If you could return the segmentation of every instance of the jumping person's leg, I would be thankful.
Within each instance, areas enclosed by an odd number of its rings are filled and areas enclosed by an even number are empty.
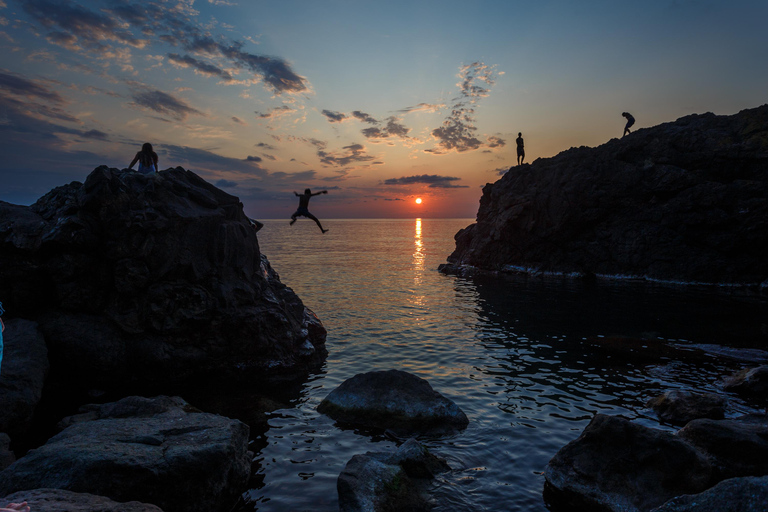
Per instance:
[[[311,219],[316,223],[323,233],[327,232],[328,230],[323,228],[320,222],[314,215],[310,214],[308,214],[307,217]]]

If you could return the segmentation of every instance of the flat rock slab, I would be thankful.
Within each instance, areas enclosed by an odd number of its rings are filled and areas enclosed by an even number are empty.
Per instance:
[[[682,426],[695,419],[705,418],[714,419],[723,419],[727,401],[725,397],[711,393],[697,393],[681,390],[670,390],[650,400],[647,405],[656,412],[660,420],[672,424]]]
[[[768,476],[762,477],[748,477],[728,479],[702,493],[694,495],[687,495],[674,498],[651,512],[764,512],[768,507]]]
[[[104,497],[91,494],[74,492],[56,489],[37,489],[33,490],[17,492],[2,499],[3,503],[14,502],[18,503],[26,501],[33,512],[163,512],[161,508],[154,505],[134,501],[125,503],[120,503]]]
[[[155,400],[164,404],[157,408],[162,412],[151,414],[153,400],[130,396],[128,406],[114,405],[101,407],[99,418],[91,421],[74,422],[39,448],[31,451],[0,474],[0,495],[40,488],[54,488],[99,495],[123,502],[136,500],[157,505],[167,512],[194,512],[229,511],[245,487],[250,474],[251,458],[247,450],[249,427],[239,421],[207,413],[194,412],[181,398],[160,397]],[[147,414],[125,417],[109,417],[110,406],[120,416],[132,409],[142,410]],[[136,406],[140,401],[147,401],[146,407]],[[168,405],[169,399],[177,405]]]
[[[744,369],[733,376],[725,383],[724,388],[727,391],[733,392],[744,396],[759,399],[764,401],[768,400],[768,365],[765,365],[757,367]]]
[[[702,492],[711,484],[714,471],[706,456],[689,444],[671,433],[638,425],[620,417],[597,414],[578,438],[565,446],[550,460],[545,472],[547,499],[561,507],[556,510],[594,510],[618,512],[645,512],[664,503],[675,496]]]
[[[318,406],[318,411],[331,417],[341,423],[379,429],[391,429],[397,432],[420,433],[441,433],[452,432],[465,428],[469,422],[468,418],[456,404],[433,389],[427,381],[409,373],[398,370],[388,370],[359,374],[347,380],[329,394]]]
[[[441,459],[432,454],[422,445],[412,438],[407,441],[394,453],[378,452],[369,452],[363,455],[356,455],[349,461],[337,480],[340,512],[429,511],[432,507],[426,492],[426,483],[440,473],[450,470],[449,466]]]

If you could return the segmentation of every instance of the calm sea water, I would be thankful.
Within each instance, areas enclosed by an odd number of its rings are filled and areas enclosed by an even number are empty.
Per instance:
[[[453,235],[473,219],[417,220],[322,220],[331,231],[323,236],[313,222],[266,221],[259,237],[262,250],[285,283],[318,315],[327,329],[328,361],[285,406],[268,415],[268,431],[253,444],[260,467],[254,488],[247,494],[253,511],[338,511],[336,479],[353,454],[395,449],[394,441],[336,427],[331,419],[316,412],[316,406],[336,386],[357,373],[396,368],[424,377],[439,392],[455,401],[471,419],[469,428],[451,437],[423,439],[425,445],[448,461],[452,470],[434,482],[435,511],[544,511],[542,470],[558,449],[578,436],[594,413],[618,414],[650,426],[660,426],[644,402],[665,389],[676,388],[716,391],[723,377],[753,361],[765,361],[767,300],[738,291],[665,287],[646,283],[612,282],[589,283],[532,277],[472,279],[442,275],[435,270],[454,248]],[[734,399],[728,415],[751,411],[750,405]]]

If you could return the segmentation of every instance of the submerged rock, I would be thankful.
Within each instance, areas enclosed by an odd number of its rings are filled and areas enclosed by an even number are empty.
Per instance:
[[[426,482],[441,473],[451,469],[442,459],[435,456],[414,439],[408,439],[395,453],[369,452],[363,455],[356,455],[349,461],[339,477],[337,483],[340,512],[369,512],[402,511],[417,512],[431,510],[431,505],[425,491]]]
[[[694,495],[687,495],[674,498],[651,512],[764,512],[768,506],[768,477],[745,477],[726,480],[707,490],[702,493]]]
[[[749,397],[755,398],[763,400],[768,400],[768,364],[754,368],[748,368],[741,371],[730,378],[724,385],[725,390]]]
[[[682,426],[695,419],[703,418],[718,419],[724,418],[725,408],[727,401],[725,397],[711,393],[697,393],[681,390],[670,390],[650,400],[647,405],[654,410],[662,421],[676,425]]]
[[[723,420],[699,419],[692,421],[679,431],[677,435],[690,443],[709,456],[717,472],[718,480],[734,477],[768,475],[768,415],[748,415],[739,418]]]
[[[134,501],[123,503],[119,503],[104,497],[85,493],[78,493],[57,489],[48,488],[17,492],[4,498],[4,503],[11,502],[19,503],[26,501],[33,512],[164,512],[160,508],[154,505]]]
[[[0,474],[0,495],[41,488],[54,488],[104,496],[117,501],[136,500],[157,505],[167,512],[194,512],[229,511],[246,486],[251,468],[251,459],[248,449],[248,426],[238,421],[211,414],[196,412],[179,398],[159,397],[155,399],[131,397],[112,404],[96,407],[96,419],[89,421],[69,421],[70,425],[39,448],[32,450]]]
[[[650,128],[640,129],[621,139],[614,139],[596,148],[573,148],[554,157],[511,168],[500,180],[484,187],[476,223],[456,233],[456,247],[442,271],[455,272],[467,266],[493,271],[549,272],[570,274],[642,277],[672,281],[760,285],[768,280],[768,260],[764,253],[768,238],[768,104],[730,116],[692,115]]]
[[[390,429],[401,432],[429,432],[433,433],[448,432],[467,427],[469,420],[463,411],[453,402],[434,390],[426,380],[400,370],[388,370],[359,374],[347,380],[329,394],[320,404],[317,409],[320,413],[325,414],[342,423],[359,426],[381,429]]]
[[[59,376],[59,383],[70,384],[78,378],[90,387],[106,387],[130,383],[164,382],[212,372],[304,370],[325,358],[325,328],[292,290],[283,285],[260,251],[256,233],[237,199],[180,167],[149,176],[102,166],[94,170],[85,180],[56,188],[28,207],[0,202],[0,295],[10,314],[37,320],[48,344],[52,376]]]
[[[558,510],[596,510],[618,512],[645,512],[664,503],[675,496],[702,492],[712,484],[714,470],[707,458],[688,443],[671,433],[638,425],[619,417],[597,414],[578,438],[564,446],[550,461],[545,472],[546,484],[545,493],[548,500],[559,506]]]
[[[3,334],[4,346],[2,364],[0,368],[0,432],[5,432],[15,437],[29,430],[34,414],[41,399],[46,376],[49,369],[48,354],[45,341],[36,323],[28,320],[10,319],[5,322],[6,328]]]

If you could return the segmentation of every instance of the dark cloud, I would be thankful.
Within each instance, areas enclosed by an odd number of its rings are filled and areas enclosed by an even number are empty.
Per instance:
[[[56,92],[36,83],[33,81],[18,75],[3,71],[0,71],[0,90],[14,95],[32,99],[39,99],[53,103],[60,104],[64,102],[63,98]]]
[[[234,122],[241,125],[245,125],[244,121],[243,121],[237,117],[232,115],[231,120]]]
[[[332,123],[342,122],[348,118],[346,115],[340,112],[336,112],[327,110],[322,110],[322,114]]]
[[[215,182],[215,186],[222,188],[233,188],[238,186],[238,183],[236,182],[224,179],[221,179]]]
[[[184,146],[168,145],[162,145],[161,161],[171,161],[173,166],[179,165],[197,172],[202,169],[215,175],[220,172],[234,172],[244,174],[253,177],[268,177],[268,171],[262,168],[256,163],[241,159],[221,156],[211,151]]]
[[[415,175],[417,176],[412,176],[388,179],[383,182],[386,185],[403,185],[424,184],[428,184],[430,188],[468,188],[468,186],[457,185],[453,184],[454,181],[458,181],[462,178],[433,175]]]
[[[360,111],[353,111],[352,114],[353,117],[363,122],[371,124],[377,124],[380,122],[368,114]]]
[[[370,139],[381,139],[391,137],[398,137],[404,139],[408,139],[409,128],[399,122],[400,120],[395,117],[388,117],[386,126],[381,128],[377,127],[364,128],[361,132],[364,136]]]
[[[446,106],[443,104],[436,104],[420,103],[415,106],[405,108],[397,111],[401,113],[422,112],[437,112]]]
[[[134,104],[154,111],[160,114],[169,116],[177,121],[183,121],[190,115],[204,115],[203,113],[185,103],[185,102],[167,93],[157,90],[143,90],[133,94]]]
[[[134,3],[123,0],[108,2],[94,2],[95,6],[89,9],[72,2],[44,0],[25,0],[22,4],[24,9],[35,21],[48,30],[48,40],[74,50],[79,48],[100,55],[113,50],[110,46],[123,45],[142,48],[151,40],[159,40],[192,53],[195,57],[174,55],[176,63],[185,63],[204,73],[228,80],[233,79],[225,69],[233,68],[250,72],[270,90],[279,95],[283,93],[299,93],[309,90],[307,80],[293,71],[288,63],[279,58],[253,54],[245,50],[244,42],[228,40],[223,37],[216,38],[194,18],[197,14],[190,6],[182,2],[148,1]],[[223,65],[202,61],[200,57],[225,60]]]
[[[282,105],[284,106],[275,107],[264,113],[257,111],[254,113],[260,118],[265,119],[269,119],[281,116],[296,110],[286,105]]]
[[[262,162],[262,158],[257,156],[247,156],[246,161],[253,162]]]
[[[270,179],[278,181],[285,184],[292,184],[296,182],[301,182],[305,183],[316,179],[317,175],[316,171],[312,170],[307,170],[294,173],[276,172],[270,174]]]
[[[260,148],[268,150],[276,150],[276,147],[273,146],[269,144],[262,142],[260,142],[256,144],[253,146]]]
[[[274,156],[266,153],[262,153],[262,156],[267,159],[272,161],[276,161],[278,159]]]
[[[487,146],[490,148],[503,147],[506,145],[506,141],[496,136],[489,136],[487,142]]]
[[[187,55],[183,56],[173,53],[168,55],[168,57],[171,62],[183,67],[190,67],[205,75],[212,76],[217,76],[227,81],[231,81],[233,78],[227,71],[223,70],[216,66],[204,62]]]
[[[510,168],[511,167],[501,167],[490,171],[493,173],[500,175],[504,175]]]
[[[327,166],[333,166],[344,167],[354,163],[369,162],[375,159],[373,156],[367,154],[365,147],[359,144],[352,144],[341,148],[346,151],[340,153],[336,152],[328,152],[323,149],[317,150],[317,155],[322,163]]]
[[[100,140],[107,140],[109,135],[96,129],[92,129],[81,134],[83,137],[88,138]]]

